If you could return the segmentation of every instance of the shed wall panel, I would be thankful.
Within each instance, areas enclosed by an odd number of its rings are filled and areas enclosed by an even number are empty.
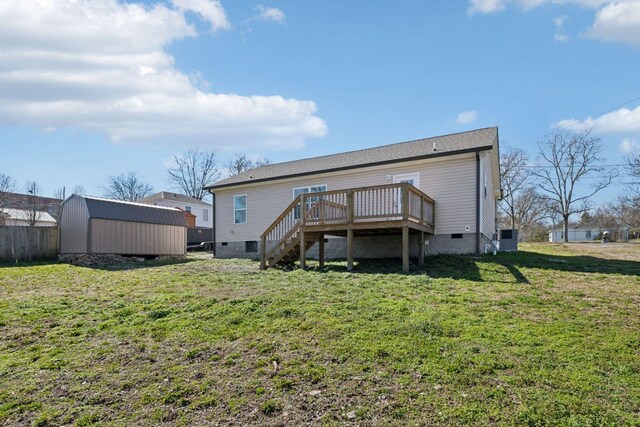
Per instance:
[[[87,245],[89,214],[84,199],[77,197],[73,197],[64,202],[59,222],[60,234],[60,253],[67,254],[78,253],[76,254],[86,253],[88,249]]]
[[[279,181],[274,181],[246,186],[242,188],[220,189],[216,191],[216,240],[220,242],[239,242],[258,239],[264,231],[292,201],[294,188],[321,185],[326,185],[331,190],[388,184],[393,183],[393,175],[420,172],[420,189],[435,200],[435,234],[475,232],[476,174],[476,163],[475,154],[445,158],[432,159],[313,175]],[[234,224],[233,197],[242,194],[247,194],[247,224]]]
[[[98,219],[91,219],[92,246],[91,252],[97,254],[101,253],[135,255],[182,255],[186,253],[186,227],[166,225]]]

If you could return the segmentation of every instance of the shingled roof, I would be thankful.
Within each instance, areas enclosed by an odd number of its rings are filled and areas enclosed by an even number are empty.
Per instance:
[[[76,197],[84,199],[89,213],[89,217],[93,218],[133,222],[181,226],[186,226],[186,222],[183,213],[179,209],[131,202],[107,199],[90,196],[74,195],[70,197]]]
[[[349,169],[428,158],[453,155],[495,148],[498,141],[498,127],[491,127],[476,130],[398,143],[366,149],[268,165],[253,169],[217,182],[205,188],[215,190],[215,189],[256,182],[260,182]]]

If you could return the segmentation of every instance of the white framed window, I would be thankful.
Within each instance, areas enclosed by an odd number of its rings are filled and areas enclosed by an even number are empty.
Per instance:
[[[417,188],[421,187],[420,186],[420,176],[419,172],[415,172],[411,173],[407,173],[403,174],[393,175],[393,183],[403,183],[405,182],[410,184]]]
[[[244,195],[234,195],[234,224],[247,224],[247,194]]]
[[[302,194],[322,192],[327,191],[327,185],[316,185],[312,186],[293,188],[293,198],[295,199]],[[307,204],[306,208],[309,209],[313,203],[320,199],[317,197],[307,197]],[[295,220],[300,218],[300,208],[299,206],[295,208],[294,216]]]
[[[208,222],[209,220],[208,209],[203,209],[203,220],[204,222]]]
[[[188,212],[191,212],[192,209],[191,206],[185,206],[185,210]]]

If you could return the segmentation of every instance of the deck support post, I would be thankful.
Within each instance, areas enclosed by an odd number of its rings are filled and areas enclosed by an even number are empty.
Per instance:
[[[300,258],[300,267],[301,269],[306,270],[306,249],[305,236],[305,232],[301,229],[299,233],[300,255],[299,260]]]
[[[260,269],[264,270],[265,268],[266,270],[266,237],[262,235],[261,240],[261,254]]]
[[[425,241],[425,233],[426,232],[422,231],[419,234],[420,241],[419,244],[419,250],[418,263],[421,267],[424,263]]]
[[[325,263],[325,247],[324,234],[320,232],[318,244],[319,242],[319,248],[318,246],[319,251],[318,255],[319,265],[320,268],[323,268]]]
[[[353,230],[350,226],[347,231],[347,270],[349,271],[353,270]]]
[[[406,224],[402,228],[402,264],[403,272],[408,273],[409,271],[409,228]]]

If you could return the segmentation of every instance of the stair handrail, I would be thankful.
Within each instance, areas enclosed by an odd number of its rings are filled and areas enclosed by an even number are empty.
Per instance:
[[[283,237],[278,240],[278,244],[267,254],[266,249],[267,236],[286,218],[289,213],[299,206],[301,206],[302,200],[302,195],[298,196],[285,209],[261,235],[261,267],[262,269],[266,268],[266,262],[269,257],[273,255],[278,249],[281,246],[282,242],[291,237],[297,227],[298,229],[300,224],[300,219],[294,222],[291,227],[283,233]]]

